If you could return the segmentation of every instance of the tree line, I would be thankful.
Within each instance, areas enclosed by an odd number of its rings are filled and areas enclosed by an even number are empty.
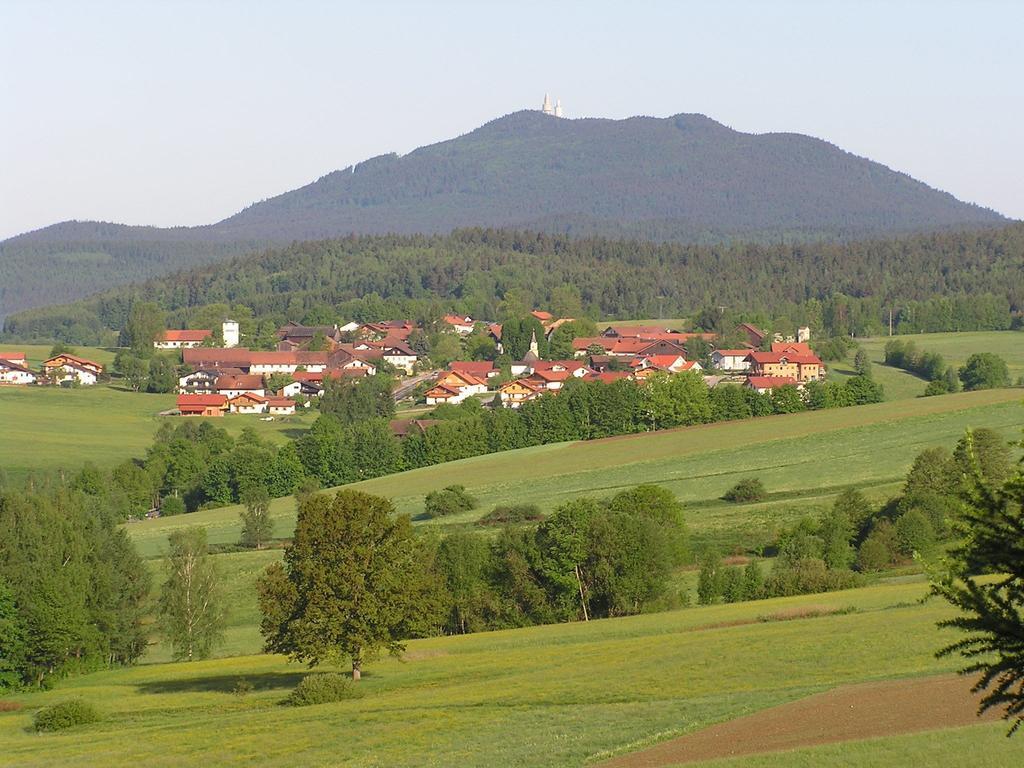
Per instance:
[[[361,389],[373,387],[373,376],[361,381],[339,383],[324,398],[321,415],[294,444],[296,454],[306,473],[324,486],[334,486],[406,470],[484,454],[558,442],[601,438],[661,429],[822,408],[843,407],[882,401],[882,386],[868,377],[854,376],[843,382],[808,382],[802,395],[793,385],[765,393],[726,383],[709,389],[699,373],[685,372],[673,375],[653,375],[641,384],[623,379],[609,383],[570,379],[557,394],[546,393],[516,409],[484,407],[478,398],[468,398],[457,406],[439,405],[430,416],[439,422],[399,440],[388,426],[394,403],[380,395],[376,400],[379,409],[340,407],[335,403],[355,401]]]
[[[73,304],[28,310],[5,318],[4,333],[19,340],[56,339],[82,344],[110,343],[127,326],[134,302],[154,302],[167,313],[168,322],[179,327],[209,327],[210,308],[254,318],[249,334],[263,334],[287,320],[315,323],[434,317],[450,310],[486,320],[522,317],[526,310],[543,305],[566,317],[693,317],[703,311],[786,329],[808,324],[817,335],[876,335],[888,328],[890,314],[898,332],[1006,329],[1024,308],[1024,224],[976,231],[939,233],[846,243],[815,242],[779,244],[738,243],[695,245],[563,236],[521,231],[466,229],[443,236],[364,236],[293,244],[109,291]]]

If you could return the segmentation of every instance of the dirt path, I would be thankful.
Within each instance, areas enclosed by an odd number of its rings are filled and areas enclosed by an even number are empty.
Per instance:
[[[978,698],[970,693],[971,680],[955,675],[942,676],[844,686],[800,700],[710,727],[638,752],[623,755],[601,764],[605,768],[655,768],[721,758],[779,751],[820,744],[870,738],[972,724],[979,721],[977,714]],[[991,710],[982,719],[995,721],[999,715]]]

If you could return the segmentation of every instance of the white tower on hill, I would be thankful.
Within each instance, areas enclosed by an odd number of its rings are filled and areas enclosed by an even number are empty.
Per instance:
[[[560,100],[559,98],[553,106],[548,94],[545,95],[541,110],[543,114],[550,115],[556,117],[562,117],[562,108]]]

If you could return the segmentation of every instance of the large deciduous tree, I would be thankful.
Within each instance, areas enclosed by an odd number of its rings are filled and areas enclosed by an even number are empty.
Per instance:
[[[261,629],[267,652],[279,652],[312,665],[344,658],[351,662],[353,680],[359,680],[363,664],[384,649],[392,653],[400,652],[420,609],[422,568],[418,564],[416,544],[408,516],[397,516],[390,500],[352,490],[343,490],[332,496],[319,494],[308,497],[300,504],[293,542],[286,550],[284,562],[270,565],[259,580],[259,601],[262,613]]]

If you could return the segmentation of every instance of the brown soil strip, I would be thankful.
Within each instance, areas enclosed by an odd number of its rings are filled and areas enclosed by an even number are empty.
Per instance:
[[[978,722],[978,697],[970,692],[971,680],[955,675],[940,676],[842,686],[826,692],[707,728],[641,751],[620,756],[601,764],[606,768],[658,768],[707,760],[780,751],[821,744],[863,739],[967,725]],[[990,710],[981,719],[996,720],[999,713]]]

